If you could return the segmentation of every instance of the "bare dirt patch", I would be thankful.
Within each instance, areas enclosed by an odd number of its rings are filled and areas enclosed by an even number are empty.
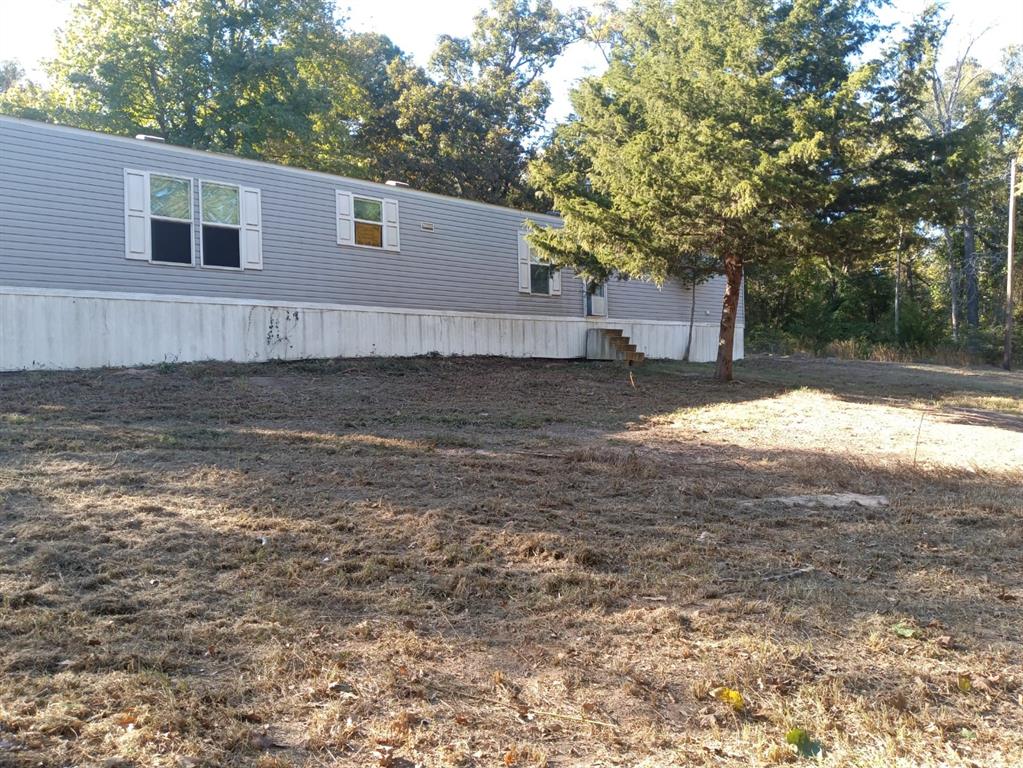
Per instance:
[[[742,364],[737,385],[715,385],[704,367],[656,363],[638,371],[636,389],[615,365],[466,359],[345,361],[0,376],[0,765],[210,766],[757,765],[804,761],[785,734],[800,727],[832,766],[1013,766],[1023,764],[1023,414],[1023,377],[998,372],[865,363],[759,359]],[[885,496],[885,505],[783,504],[779,497]]]

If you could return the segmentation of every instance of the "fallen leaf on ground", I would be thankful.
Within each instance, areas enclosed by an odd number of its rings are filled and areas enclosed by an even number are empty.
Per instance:
[[[726,687],[719,687],[710,692],[715,698],[729,705],[735,712],[743,712],[746,708],[746,703],[744,698],[739,691]]]
[[[900,621],[891,627],[891,631],[896,635],[903,638],[913,638],[918,634],[918,630],[902,621]]]
[[[796,751],[800,756],[809,758],[816,757],[822,753],[822,746],[820,742],[812,739],[806,730],[797,727],[789,730],[786,735],[786,742],[796,747]]]

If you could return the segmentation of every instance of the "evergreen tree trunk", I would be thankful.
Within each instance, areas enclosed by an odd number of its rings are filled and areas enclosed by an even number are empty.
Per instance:
[[[692,291],[688,330],[685,351],[683,357],[683,361],[688,362],[690,358],[692,341],[694,332],[696,290],[697,286],[696,281],[696,273],[694,269],[692,274],[691,291]]]
[[[975,217],[973,207],[965,207],[964,212],[964,223],[963,228],[964,240],[963,263],[966,300],[966,321],[970,332],[975,331],[979,325],[979,293],[977,259],[975,243]]]
[[[901,290],[901,249],[897,254],[897,258],[895,282],[894,311],[894,334],[896,345],[900,340],[900,312]]]
[[[719,381],[726,382],[733,380],[733,354],[735,330],[743,273],[743,256],[732,253],[725,256],[726,289],[724,295],[719,337],[719,342],[716,371],[716,377]]]
[[[951,333],[953,341],[958,341],[959,337],[959,278],[955,262],[955,255],[951,235],[947,233],[947,248],[949,263],[950,316],[951,324]]]
[[[902,255],[904,240],[904,229],[900,224],[899,231],[899,236],[897,250],[897,255],[895,281],[894,312],[894,333],[896,345],[900,340],[900,312],[901,290],[902,260]]]

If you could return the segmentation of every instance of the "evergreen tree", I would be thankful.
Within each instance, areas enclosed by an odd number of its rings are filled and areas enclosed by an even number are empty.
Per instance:
[[[899,143],[907,122],[905,90],[886,85],[881,62],[858,63],[864,46],[878,34],[870,0],[738,0],[726,4],[709,0],[642,0],[624,15],[620,45],[614,48],[607,74],[583,82],[572,94],[577,117],[558,130],[552,146],[534,169],[533,178],[566,219],[564,229],[534,232],[533,243],[553,261],[633,277],[683,279],[710,254],[726,278],[716,376],[731,380],[734,329],[745,264],[752,262],[788,262],[846,254],[864,254],[878,246],[876,237],[863,237],[892,184],[907,170],[906,148]]]

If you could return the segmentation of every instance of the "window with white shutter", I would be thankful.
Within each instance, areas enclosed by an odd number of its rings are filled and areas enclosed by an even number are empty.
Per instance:
[[[526,239],[527,231],[522,229],[519,234],[518,249],[518,260],[519,292],[535,295],[560,296],[562,292],[561,275],[560,269],[544,261],[528,243]]]
[[[351,194],[337,189],[336,194],[337,239],[338,245],[350,245],[354,244],[354,224],[352,211],[353,203]]]
[[[242,253],[244,268],[261,270],[263,266],[262,256],[261,215],[261,193],[259,189],[242,187],[241,193]]]
[[[194,249],[192,195],[192,179],[165,174],[125,169],[125,255],[128,259],[148,261],[161,264],[190,265],[194,264]]]
[[[125,211],[125,258],[150,261],[150,245],[148,191],[148,176],[147,172],[124,169]]]
[[[241,191],[239,186],[200,180],[201,254],[202,266],[231,269],[242,269]]]
[[[337,241],[339,245],[353,245],[384,250],[400,251],[399,227],[399,209],[397,200],[370,197],[336,190]]]
[[[195,264],[195,185],[191,178],[156,172],[125,169],[125,258],[160,264],[191,266]],[[237,269],[263,269],[261,190],[236,185],[200,180],[198,186],[201,266]]]

